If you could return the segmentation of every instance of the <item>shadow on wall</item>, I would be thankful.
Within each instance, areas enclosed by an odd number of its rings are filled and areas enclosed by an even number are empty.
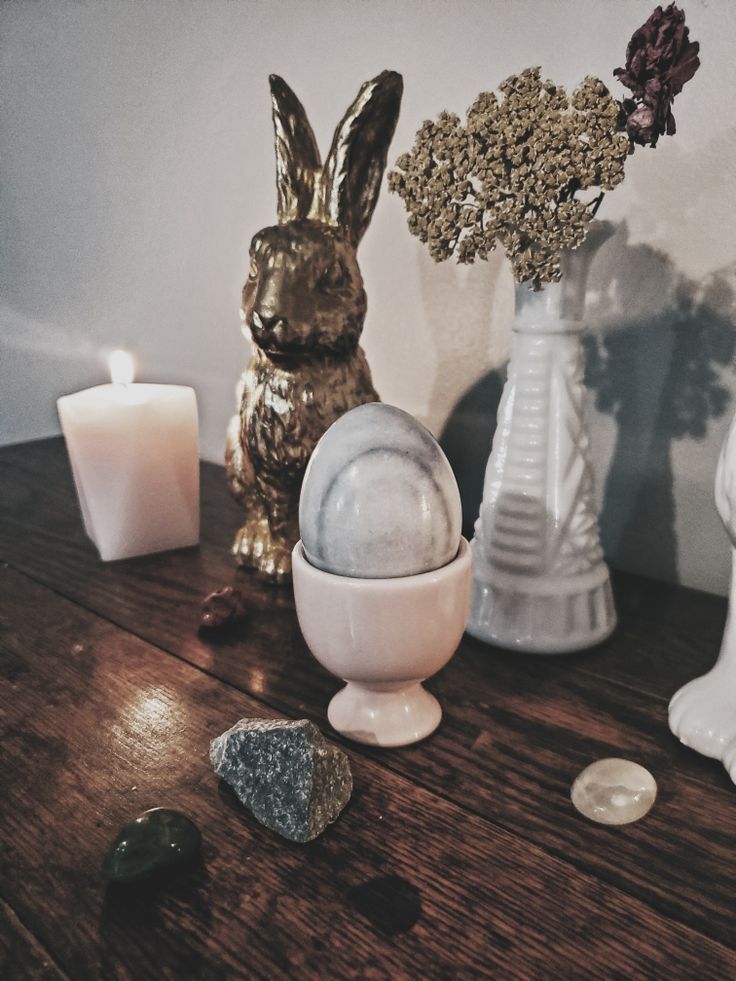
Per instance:
[[[419,260],[418,271],[423,305],[422,320],[426,342],[431,351],[434,371],[429,388],[425,424],[435,433],[439,431],[455,407],[459,378],[471,387],[489,364],[503,365],[508,358],[509,326],[513,316],[514,293],[510,267],[500,249],[493,252],[487,261],[464,266],[451,261],[435,263],[422,246],[417,255]]]
[[[591,273],[589,298],[585,313],[592,328],[585,338],[586,381],[598,411],[611,416],[616,425],[615,445],[604,489],[600,521],[603,548],[612,565],[671,581],[678,579],[672,458],[672,443],[681,439],[704,440],[710,420],[724,416],[731,397],[719,370],[731,363],[736,352],[736,268],[714,273],[705,284],[696,284],[677,273],[670,258],[646,245],[629,245],[627,224],[620,224],[614,237],[603,246]],[[480,507],[485,468],[496,423],[496,413],[506,373],[493,369],[472,385],[455,405],[439,439],[457,476],[463,502],[463,530],[470,536]]]
[[[505,371],[493,370],[482,377],[463,396],[450,414],[440,437],[440,443],[456,476],[461,495],[463,515],[463,535],[469,540],[473,535],[473,527],[480,510],[486,466],[496,425],[496,416],[506,375]]]
[[[626,223],[622,223],[608,246],[605,262],[597,267],[589,311],[594,330],[586,336],[586,380],[598,411],[610,415],[616,423],[616,442],[604,490],[600,524],[604,550],[614,566],[637,571],[670,581],[678,581],[678,570],[672,449],[674,441],[686,439],[701,441],[707,437],[709,421],[725,415],[731,398],[718,370],[731,364],[736,350],[736,293],[733,285],[734,269],[713,273],[705,283],[692,282],[677,272],[668,256],[645,245],[630,245]],[[705,478],[711,496],[714,472]]]
[[[507,359],[514,299],[511,269],[500,248],[485,261],[463,266],[450,261],[438,264],[431,260],[423,248],[417,251],[426,337],[433,350],[435,370],[428,399],[428,411],[423,421],[434,433],[441,432],[440,441],[457,478],[463,504],[463,534],[469,539],[480,507],[485,469],[496,424],[496,413],[506,375],[505,367],[482,373],[489,362],[502,366]],[[455,402],[459,378],[472,384],[459,401]]]

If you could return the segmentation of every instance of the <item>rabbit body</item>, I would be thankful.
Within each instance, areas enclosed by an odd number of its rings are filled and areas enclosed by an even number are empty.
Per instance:
[[[378,400],[364,353],[359,347],[350,358],[332,358],[300,365],[297,369],[276,365],[257,349],[243,376],[241,410],[231,421],[228,460],[231,490],[246,509],[247,519],[235,541],[235,553],[240,564],[254,567],[270,579],[280,581],[289,576],[291,550],[298,539],[298,504],[303,474],[314,447],[321,436],[338,417],[358,404]]]
[[[322,167],[314,138],[300,103],[282,79],[270,77],[276,142],[279,224],[259,231],[251,242],[249,276],[243,290],[241,313],[246,334],[252,342],[252,357],[238,385],[239,414],[232,418],[228,431],[226,463],[230,489],[246,511],[246,520],[232,547],[237,561],[276,583],[290,577],[292,548],[298,539],[298,503],[304,471],[318,439],[340,415],[359,404],[378,400],[364,353],[358,343],[366,312],[366,298],[355,252],[375,206],[400,103],[401,77],[386,71],[363,87],[338,128],[326,163]]]

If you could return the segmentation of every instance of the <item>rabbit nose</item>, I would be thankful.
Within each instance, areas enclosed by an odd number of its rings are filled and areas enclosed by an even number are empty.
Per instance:
[[[255,309],[252,314],[253,325],[258,329],[269,331],[275,330],[279,325],[283,325],[285,322],[283,317],[277,316],[272,316],[268,317],[258,313]]]

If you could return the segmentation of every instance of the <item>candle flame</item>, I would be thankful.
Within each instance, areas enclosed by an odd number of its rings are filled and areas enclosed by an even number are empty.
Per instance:
[[[126,351],[118,349],[111,353],[108,360],[112,382],[116,384],[126,385],[132,383],[135,375],[135,364],[131,355]]]

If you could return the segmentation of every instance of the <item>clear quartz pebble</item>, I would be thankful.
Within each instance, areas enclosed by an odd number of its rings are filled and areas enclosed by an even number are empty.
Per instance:
[[[648,813],[655,801],[657,790],[656,782],[650,772],[638,764],[621,758],[605,758],[590,764],[576,778],[571,789],[571,799],[574,806],[582,815],[595,822],[610,825],[622,825],[637,821]]]

